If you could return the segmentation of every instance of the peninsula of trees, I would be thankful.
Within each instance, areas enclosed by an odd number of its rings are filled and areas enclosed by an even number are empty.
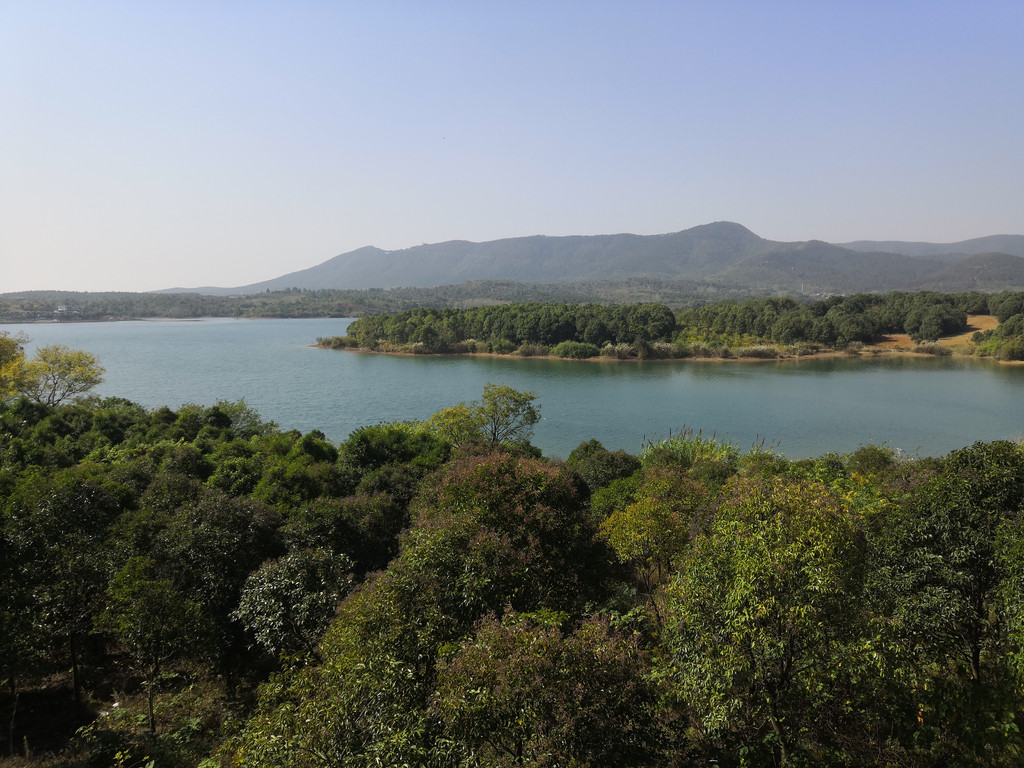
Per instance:
[[[994,315],[1002,325],[972,339],[970,352],[1006,360],[1024,359],[1024,292],[940,294],[895,292],[836,297],[805,303],[789,298],[762,298],[717,303],[675,312],[662,303],[626,305],[519,303],[461,309],[418,308],[398,313],[360,317],[349,326],[346,336],[318,339],[323,347],[426,354],[489,353],[585,358],[781,357],[811,354],[821,350],[850,350],[874,343],[891,334],[907,334],[917,343],[967,331],[968,315]],[[926,346],[921,349],[941,354],[950,352],[946,347]]]
[[[0,763],[20,768],[116,766],[299,768],[394,766],[806,766],[1017,766],[1024,751],[1024,448],[1013,442],[980,443],[931,460],[906,457],[880,446],[798,460],[685,432],[645,445],[636,456],[585,441],[564,462],[545,460],[528,441],[541,406],[533,395],[493,383],[476,402],[453,404],[424,422],[366,425],[335,446],[317,432],[280,431],[241,402],[148,411],[121,398],[81,399],[54,405],[8,395],[0,400]]]

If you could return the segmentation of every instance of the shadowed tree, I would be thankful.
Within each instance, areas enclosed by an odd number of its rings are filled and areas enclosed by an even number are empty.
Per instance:
[[[136,667],[146,675],[149,728],[155,734],[156,728],[154,702],[159,678],[166,664],[176,657],[196,652],[201,646],[205,629],[201,608],[196,602],[188,600],[177,591],[170,580],[157,578],[153,561],[146,557],[132,557],[112,579],[106,593],[106,607],[96,620],[96,628],[115,636],[131,657]]]

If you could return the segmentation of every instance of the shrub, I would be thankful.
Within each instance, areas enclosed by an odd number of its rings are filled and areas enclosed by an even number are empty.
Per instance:
[[[734,350],[735,356],[741,358],[747,358],[770,359],[777,358],[781,355],[778,347],[771,345],[753,345],[740,347]]]
[[[629,359],[635,357],[635,351],[627,344],[622,343],[613,345],[609,344],[602,348],[600,352],[601,356],[616,359]]]
[[[718,356],[718,350],[713,348],[706,344],[702,343],[695,343],[689,346],[689,350],[692,357],[703,358],[715,357]]]
[[[863,475],[874,475],[886,470],[898,461],[898,454],[894,449],[883,446],[868,444],[860,447],[851,454],[847,462],[847,470]]]
[[[541,344],[524,343],[516,350],[516,354],[521,357],[544,356],[548,355],[550,351],[548,347]]]
[[[601,354],[601,350],[594,344],[569,341],[563,341],[554,347],[550,352],[555,356],[560,358],[583,359],[596,357]]]
[[[1008,340],[997,349],[996,356],[998,360],[1024,360],[1024,339],[1017,337]]]
[[[947,356],[952,355],[952,350],[948,347],[937,342],[927,342],[918,344],[914,348],[914,352],[922,354],[928,354],[936,356]]]
[[[696,432],[687,427],[678,433],[658,442],[649,441],[640,452],[639,459],[645,467],[654,464],[677,465],[684,469],[688,469],[698,463],[721,463],[735,471],[740,455],[739,449],[731,443],[718,439],[713,435],[706,438],[700,431]]]
[[[690,345],[684,341],[676,341],[671,345],[672,349],[671,358],[687,358],[693,355],[693,353]]]

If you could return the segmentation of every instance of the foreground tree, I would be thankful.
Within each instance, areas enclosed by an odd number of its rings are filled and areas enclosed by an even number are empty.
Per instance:
[[[533,426],[540,421],[540,408],[535,402],[537,397],[534,393],[518,391],[508,385],[488,383],[484,388],[482,400],[471,403],[462,403],[438,412],[428,420],[427,425],[434,433],[455,445],[473,442],[484,442],[494,446],[527,442],[532,435]]]
[[[653,601],[655,590],[668,579],[673,571],[673,563],[685,551],[690,539],[691,529],[696,530],[707,493],[703,486],[691,480],[677,469],[655,466],[643,472],[637,500],[613,512],[601,525],[601,533],[611,546],[619,560],[633,568],[645,596]]]
[[[483,418],[485,435],[492,445],[524,441],[528,440],[532,433],[533,426],[540,420],[540,408],[535,403],[537,397],[534,393],[518,391],[509,386],[490,383],[484,386],[482,402],[477,410]]]
[[[343,555],[333,555],[323,549],[291,552],[278,560],[268,560],[246,580],[239,607],[233,614],[255,637],[257,642],[270,653],[299,653],[315,657],[318,643],[334,617],[338,603],[351,587],[352,560]]]
[[[204,623],[200,606],[195,602],[185,599],[174,587],[171,580],[157,578],[154,563],[149,557],[132,557],[112,580],[107,592],[107,606],[97,620],[97,628],[115,636],[126,649],[138,669],[146,675],[149,728],[155,734],[156,726],[154,703],[158,682],[164,666],[175,657],[194,651],[201,646],[204,633]]]
[[[102,382],[104,371],[93,354],[80,350],[72,350],[63,345],[50,345],[38,349],[32,360],[24,363],[22,372],[18,379],[17,385],[20,392],[35,401],[49,405],[57,405],[87,392]]]
[[[834,733],[848,732],[849,674],[858,664],[859,596],[863,554],[858,531],[841,503],[823,486],[772,481],[766,484],[738,483],[723,504],[709,534],[697,540],[694,550],[670,591],[666,636],[670,657],[670,675],[680,700],[690,708],[707,748],[719,743],[732,758],[743,753],[755,764],[837,763],[845,759],[841,746],[833,742]]]
[[[110,554],[108,539],[109,528],[119,513],[118,501],[82,467],[71,467],[47,479],[40,471],[26,474],[10,496],[10,516],[8,523],[12,542],[20,552],[19,576],[31,587],[35,614],[33,620],[36,630],[45,633],[50,653],[65,644],[71,669],[73,698],[76,710],[81,706],[81,684],[80,665],[82,644],[91,633],[100,597],[105,587]]]
[[[444,734],[438,750],[469,751],[462,764],[478,766],[648,766],[659,745],[659,726],[655,714],[656,695],[645,658],[634,635],[614,632],[605,620],[589,619],[573,633],[564,633],[552,614],[523,615],[511,613],[502,622],[491,616],[478,623],[475,636],[464,642],[450,660],[441,664],[430,713],[441,720]]]
[[[937,472],[885,520],[885,528],[872,538],[872,565],[869,582],[876,613],[891,617],[884,633],[894,652],[895,672],[911,683],[903,693],[906,708],[913,710],[916,722],[903,727],[912,750],[939,763],[963,765],[1017,765],[1024,752],[1019,726],[1024,710],[1020,661],[1022,657],[1021,606],[1024,601],[1024,514],[1024,448],[1006,440],[956,450],[942,461]]]
[[[12,335],[5,331],[0,331],[0,402],[17,393],[18,389],[18,384],[21,378],[24,361],[24,344],[28,339],[22,334]]]
[[[321,645],[322,663],[276,679],[262,689],[260,707],[235,746],[235,765],[292,766],[458,765],[457,755],[444,762],[437,750],[440,723],[428,713],[440,653],[454,649],[482,617],[509,609],[522,612],[559,611],[576,616],[605,597],[608,553],[594,540],[594,528],[587,518],[579,481],[569,469],[502,452],[452,462],[424,485],[414,507],[418,520],[402,537],[401,551],[385,570],[372,576],[344,602]]]

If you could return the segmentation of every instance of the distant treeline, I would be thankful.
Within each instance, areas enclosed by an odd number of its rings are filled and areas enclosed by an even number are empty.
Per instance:
[[[696,336],[747,335],[775,343],[808,342],[830,347],[843,346],[851,342],[870,343],[887,334],[906,333],[917,341],[934,340],[941,336],[964,332],[967,328],[967,314],[988,314],[988,297],[981,293],[947,294],[928,292],[894,292],[886,294],[859,294],[847,297],[838,296],[806,304],[787,298],[770,298],[720,303],[679,312],[680,331]]]
[[[675,317],[667,306],[655,303],[618,306],[583,304],[516,303],[489,307],[476,307],[462,310],[422,308],[396,314],[359,318],[348,327],[348,344],[370,349],[379,348],[382,340],[389,345],[405,346],[414,345],[426,351],[478,351],[475,342],[465,349],[457,347],[475,341],[480,341],[479,351],[512,352],[526,345],[556,347],[563,343],[587,344],[596,355],[599,347],[610,344],[648,343],[669,340],[676,327]],[[345,345],[341,340],[320,340],[329,345]]]
[[[0,294],[0,322],[10,323],[48,321],[55,319],[91,321],[117,319],[225,317],[256,318],[352,317],[402,311],[419,307],[457,308],[513,302],[580,303],[589,302],[619,304],[654,301],[676,307],[697,305],[712,299],[751,297],[755,292],[721,288],[692,281],[634,278],[620,281],[594,281],[572,284],[532,284],[509,281],[472,281],[460,284],[425,288],[402,288],[351,290],[313,290],[296,288],[252,294],[228,295],[208,295],[188,292],[176,293],[39,291]]]
[[[205,317],[267,318],[352,317],[366,312],[379,311],[383,307],[395,307],[398,299],[378,300],[373,291],[315,291],[291,289],[250,295],[219,296],[194,293],[72,292],[44,291],[0,295],[0,322],[33,322],[53,320],[86,321],[160,318],[191,319]]]
[[[844,349],[855,343],[870,344],[889,334],[907,333],[917,342],[929,341],[968,330],[967,315],[995,314],[1004,324],[1022,311],[1024,293],[981,294],[975,293],[894,292],[837,297],[806,303],[790,298],[759,298],[715,303],[674,313],[665,304],[653,303],[626,305],[521,303],[465,309],[419,308],[399,313],[359,318],[348,327],[348,336],[318,340],[325,346],[428,353],[486,352],[554,355],[562,357],[683,357],[744,352],[751,356],[806,353],[817,348]],[[1019,336],[1016,321],[1008,323],[1009,336],[1001,328],[986,335],[987,353],[1003,359],[1017,359],[1011,337]]]

